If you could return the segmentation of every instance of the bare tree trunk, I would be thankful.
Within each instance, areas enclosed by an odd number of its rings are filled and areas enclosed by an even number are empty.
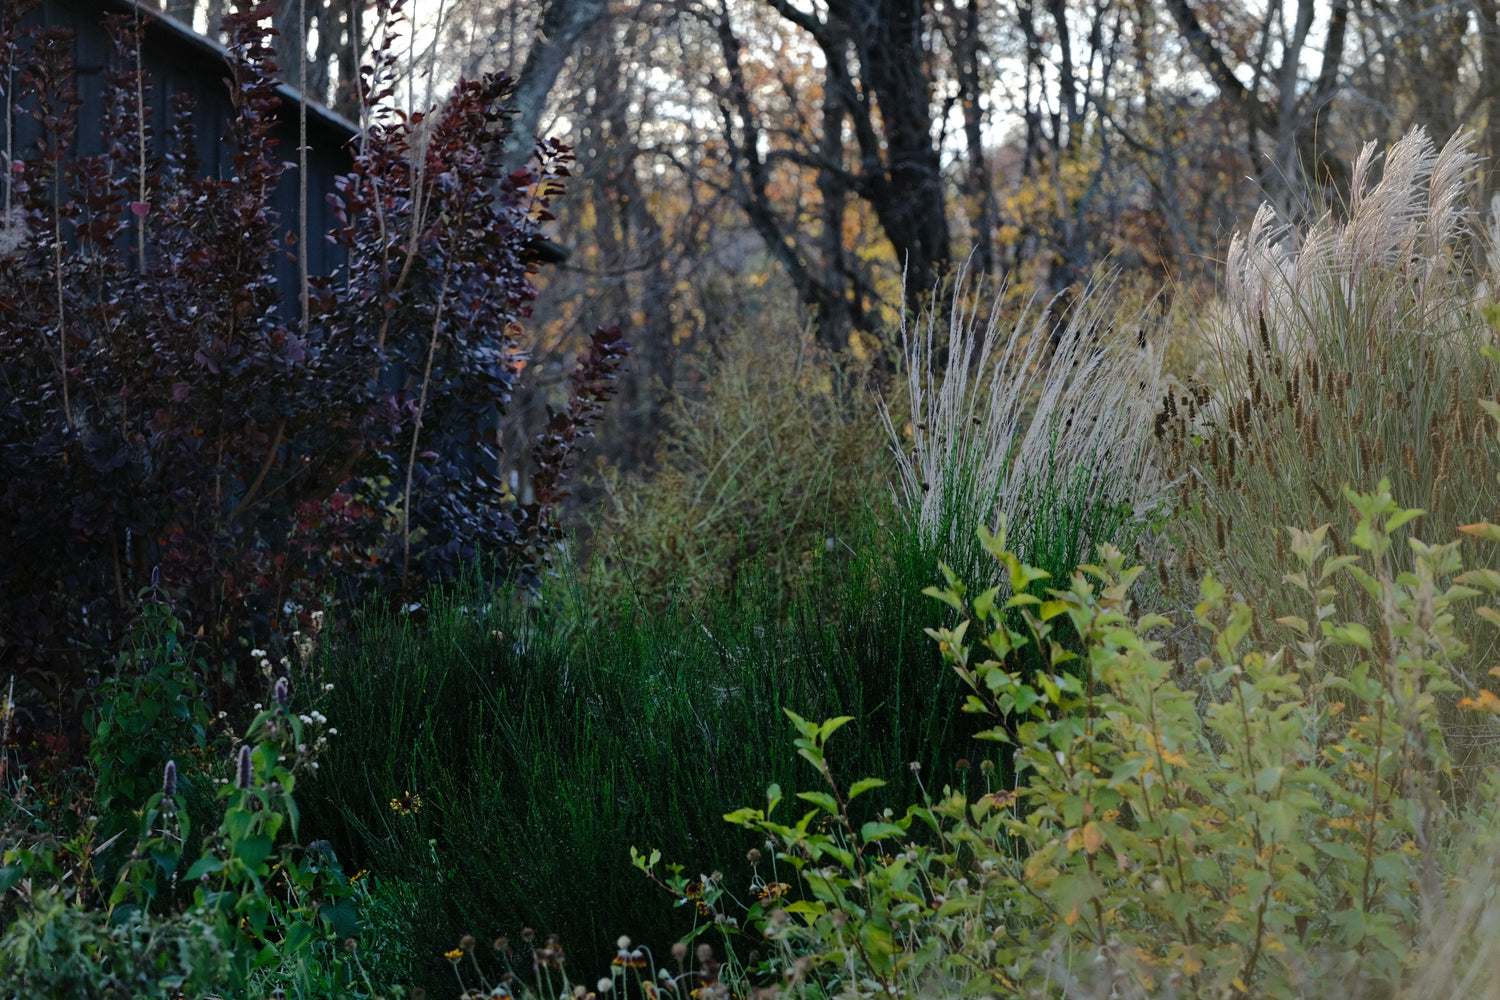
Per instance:
[[[1486,205],[1489,196],[1500,191],[1500,0],[1475,0],[1480,46],[1480,66],[1479,77],[1482,89],[1480,96],[1484,110],[1480,150],[1487,162],[1485,185]]]
[[[975,221],[975,253],[980,274],[989,277],[997,275],[999,265],[994,244],[995,235],[999,225],[999,209],[984,147],[984,116],[981,102],[985,89],[981,81],[979,58],[981,46],[979,14],[980,0],[969,0],[963,12],[963,20],[953,44],[959,85],[959,100],[963,118],[968,170],[965,180],[965,193],[977,213]]]
[[[561,71],[585,32],[605,16],[608,8],[607,0],[549,0],[538,31],[519,74],[513,100],[517,113],[504,157],[508,168],[520,167],[529,159],[532,146],[536,139],[543,109]]]

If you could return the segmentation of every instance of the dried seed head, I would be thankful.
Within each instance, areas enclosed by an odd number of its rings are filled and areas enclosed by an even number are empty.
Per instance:
[[[1310,483],[1320,499],[1321,499],[1330,512],[1336,511],[1337,507],[1331,496],[1323,486],[1315,480],[1311,480]]]

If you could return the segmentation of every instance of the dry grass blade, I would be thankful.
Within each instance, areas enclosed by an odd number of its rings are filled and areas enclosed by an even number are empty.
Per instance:
[[[947,323],[942,323],[937,291],[926,314],[900,331],[907,368],[909,411],[901,424],[882,400],[881,414],[896,460],[899,496],[920,543],[955,565],[976,566],[974,532],[980,523],[993,527],[1002,511],[1013,529],[1028,519],[1022,503],[1046,484],[1061,485],[1080,472],[1087,476],[1086,487],[1066,500],[1070,505],[1128,507],[1132,516],[1141,517],[1155,502],[1160,480],[1146,441],[1149,405],[1161,376],[1161,354],[1138,340],[1139,316],[1114,313],[1103,285],[1088,289],[1060,323],[1049,304],[1034,298],[1007,324],[998,294],[987,316],[982,314],[983,288],[970,285],[964,268],[955,277]]]

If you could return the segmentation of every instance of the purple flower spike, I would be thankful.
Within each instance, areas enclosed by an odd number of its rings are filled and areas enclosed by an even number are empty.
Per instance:
[[[242,745],[239,753],[236,780],[236,787],[240,789],[249,789],[253,782],[253,771],[250,745]]]

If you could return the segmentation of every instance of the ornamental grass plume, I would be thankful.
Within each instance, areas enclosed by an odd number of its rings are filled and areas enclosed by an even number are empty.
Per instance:
[[[936,295],[922,318],[901,328],[909,403],[907,419],[901,423],[882,399],[880,412],[896,462],[899,498],[918,543],[964,573],[988,572],[991,566],[974,538],[976,524],[995,525],[1002,514],[1008,519],[1020,554],[1045,566],[1043,549],[1062,549],[1070,572],[1074,556],[1091,556],[1093,544],[1142,519],[1156,506],[1160,479],[1147,438],[1150,405],[1161,379],[1161,352],[1147,339],[1140,313],[1111,307],[1108,282],[1089,287],[1060,319],[1054,311],[1060,302],[1031,299],[1013,323],[1003,321],[1003,294],[996,294],[987,319],[982,316],[983,290],[961,267],[954,279],[951,306],[945,314]]]
[[[1175,489],[1171,542],[1156,573],[1191,603],[1200,569],[1210,569],[1221,582],[1274,617],[1296,613],[1281,582],[1289,528],[1309,529],[1328,521],[1330,542],[1339,554],[1347,553],[1355,523],[1340,493],[1345,486],[1368,491],[1387,476],[1399,502],[1424,509],[1423,532],[1445,538],[1500,505],[1500,455],[1477,401],[1495,396],[1496,365],[1479,351],[1495,339],[1494,244],[1473,202],[1477,169],[1473,132],[1458,132],[1439,150],[1423,130],[1415,130],[1393,145],[1382,160],[1368,143],[1355,160],[1350,204],[1297,227],[1278,220],[1269,205],[1230,244],[1222,305],[1201,332],[1211,356],[1199,382],[1173,386],[1161,396],[1152,432]],[[1341,609],[1352,614],[1364,595],[1350,590]],[[1414,555],[1402,544],[1393,557],[1409,568]],[[1471,688],[1470,667],[1461,666],[1454,677]],[[1486,568],[1500,567],[1495,552],[1485,551]]]

